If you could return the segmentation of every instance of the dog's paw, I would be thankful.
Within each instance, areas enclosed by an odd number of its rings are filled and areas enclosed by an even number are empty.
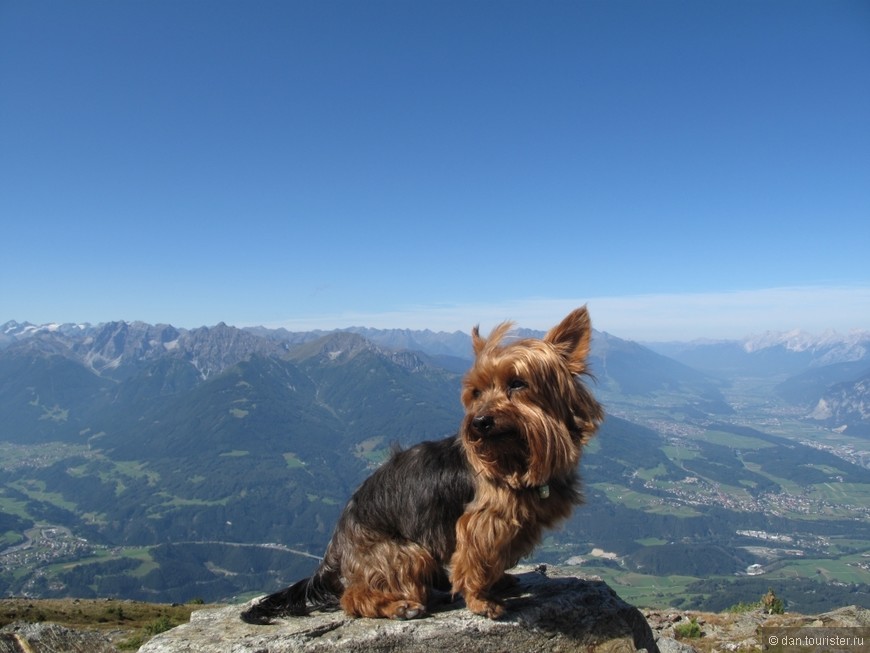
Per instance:
[[[399,620],[409,620],[425,616],[426,612],[425,606],[416,602],[403,600],[394,602],[386,610],[388,618]]]
[[[274,623],[273,619],[276,615],[269,611],[263,609],[257,605],[253,605],[252,607],[240,613],[241,620],[247,623],[255,625],[269,625]]]
[[[487,598],[470,597],[466,597],[466,604],[469,610],[474,613],[488,618],[494,620],[501,618],[505,614],[506,610],[503,603],[499,601]]]

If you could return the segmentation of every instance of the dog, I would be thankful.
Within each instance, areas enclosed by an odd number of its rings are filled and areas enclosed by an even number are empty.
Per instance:
[[[475,361],[463,379],[461,399],[465,412],[458,434],[438,441],[425,442],[394,454],[360,486],[344,508],[321,563],[312,576],[253,603],[241,616],[248,623],[267,624],[277,617],[308,614],[310,610],[342,609],[352,617],[411,619],[426,615],[431,597],[440,589],[449,589],[454,597],[461,594],[469,611],[495,620],[504,615],[506,606],[497,593],[515,581],[505,572],[534,550],[544,530],[566,519],[582,499],[577,468],[581,452],[604,418],[604,410],[584,384],[592,331],[586,306],[571,313],[541,339],[509,339],[510,321],[497,326],[486,339],[476,326],[471,332]]]

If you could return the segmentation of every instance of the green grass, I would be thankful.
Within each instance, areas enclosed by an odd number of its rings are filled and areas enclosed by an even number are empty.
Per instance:
[[[700,439],[715,444],[726,446],[731,448],[749,450],[757,450],[777,446],[772,443],[761,440],[757,438],[719,431],[709,430],[704,432]]]
[[[54,405],[53,407],[49,408],[45,406],[41,406],[43,413],[38,419],[41,421],[46,420],[57,422],[67,422],[69,414],[69,409],[62,408],[58,405]]]
[[[356,446],[355,451],[355,455],[359,458],[373,465],[379,464],[385,461],[389,455],[389,449],[383,445],[385,439],[381,436],[374,436],[365,440]]]
[[[12,531],[6,531],[0,535],[0,550],[20,543],[24,541],[23,536],[19,533]]]
[[[295,453],[289,452],[285,452],[283,455],[286,464],[289,469],[298,469],[306,467],[304,463]]]
[[[55,572],[64,571],[80,566],[122,559],[130,559],[140,563],[136,568],[124,573],[140,579],[153,570],[159,568],[159,564],[154,561],[150,553],[151,547],[122,547],[111,551],[107,549],[97,549],[92,556],[79,559],[72,563],[66,562],[59,563],[45,567],[46,571],[51,571]]]
[[[634,540],[643,546],[653,546],[664,545],[668,544],[668,541],[664,539],[652,537],[647,538],[643,538]]]
[[[160,480],[160,473],[147,469],[147,463],[136,461],[111,461],[114,466],[116,472],[120,475],[135,479],[146,478],[149,486],[155,486]]]
[[[113,461],[101,455],[96,455],[91,457],[101,465],[95,472],[94,467],[90,461],[81,465],[67,468],[67,473],[74,477],[82,478],[95,474],[103,484],[115,484],[115,496],[120,496],[128,487],[126,481],[130,479],[136,480],[146,478],[149,486],[155,486],[160,480],[159,474],[146,469],[146,464],[142,462],[124,461]]]
[[[649,608],[665,608],[673,605],[676,600],[684,598],[687,592],[687,586],[699,579],[693,577],[685,576],[653,576],[622,570],[617,570],[603,566],[597,566],[593,563],[584,566],[576,571],[581,575],[593,574],[599,576],[613,588],[622,599],[633,605]]]
[[[164,493],[157,493],[161,496],[167,499],[159,508],[173,508],[191,506],[205,506],[226,505],[232,497],[226,497],[216,500],[192,499],[184,498]]]
[[[16,516],[28,520],[32,520],[32,516],[28,512],[26,503],[17,499],[6,497],[2,495],[2,488],[0,488],[0,513],[3,513]]]
[[[696,449],[692,449],[684,447],[680,447],[672,445],[666,445],[661,447],[661,449],[669,459],[679,464],[679,461],[695,459],[700,457],[700,451]]]
[[[663,463],[653,468],[647,468],[636,470],[636,473],[638,477],[646,481],[650,481],[658,477],[667,473],[667,472]]]
[[[674,629],[675,634],[678,639],[689,639],[700,638],[702,635],[702,630],[696,619],[693,617],[689,622],[676,625]]]
[[[610,500],[632,509],[636,509],[651,513],[672,515],[680,517],[700,516],[700,513],[688,506],[676,506],[670,503],[664,504],[661,498],[649,495],[629,489],[623,486],[607,483],[597,483],[592,486],[604,492]]]
[[[71,512],[75,512],[77,508],[77,504],[67,500],[61,494],[46,491],[44,482],[40,480],[19,480],[8,485],[24,494],[29,498],[36,501],[47,503]]]
[[[803,494],[803,486],[797,484],[789,480],[771,474],[764,471],[759,464],[746,462],[744,460],[744,466],[747,470],[769,479],[780,486],[784,492],[792,495],[799,496]]]
[[[862,561],[866,564],[870,562],[867,558],[863,558],[859,555],[853,555],[833,559],[825,558],[790,560],[783,563],[768,574],[772,578],[806,578],[815,579],[823,582],[858,583],[870,583],[870,571],[861,568],[857,565]]]
[[[157,563],[153,561],[150,551],[151,547],[133,547],[121,549],[121,556],[139,561],[141,565],[130,573],[131,575],[138,578],[144,577],[150,571],[159,567]]]
[[[87,524],[92,525],[104,525],[108,523],[107,516],[103,513],[90,512],[86,512],[81,514],[82,521]]]
[[[327,505],[338,505],[341,503],[339,501],[334,499],[313,494],[309,493],[307,496],[308,500],[312,502],[320,502]]]
[[[838,503],[858,506],[863,507],[870,507],[870,484],[848,483],[833,483],[825,483],[812,486],[812,492],[815,498],[819,498]]]

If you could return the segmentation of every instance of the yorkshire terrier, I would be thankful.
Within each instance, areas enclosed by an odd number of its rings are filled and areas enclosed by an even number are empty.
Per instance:
[[[466,412],[458,434],[439,441],[425,442],[395,454],[363,483],[346,504],[321,563],[313,575],[256,602],[241,615],[246,622],[264,624],[276,617],[308,614],[309,610],[342,608],[350,616],[408,619],[424,616],[434,589],[449,588],[454,596],[461,593],[470,611],[497,620],[506,610],[496,593],[513,582],[506,572],[531,552],[539,541],[543,530],[563,521],[582,500],[577,469],[582,449],[604,418],[603,409],[580,379],[585,372],[592,331],[588,312],[584,306],[571,313],[542,339],[508,339],[511,323],[502,323],[484,339],[476,326],[471,332],[475,361],[464,378],[461,398]]]

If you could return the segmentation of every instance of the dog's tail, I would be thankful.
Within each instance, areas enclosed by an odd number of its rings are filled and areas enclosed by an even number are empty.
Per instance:
[[[332,574],[319,571],[311,577],[301,580],[286,588],[265,597],[241,613],[242,620],[248,623],[262,625],[271,623],[273,619],[285,616],[305,616],[312,610],[335,610],[340,607],[341,585],[335,581]]]

